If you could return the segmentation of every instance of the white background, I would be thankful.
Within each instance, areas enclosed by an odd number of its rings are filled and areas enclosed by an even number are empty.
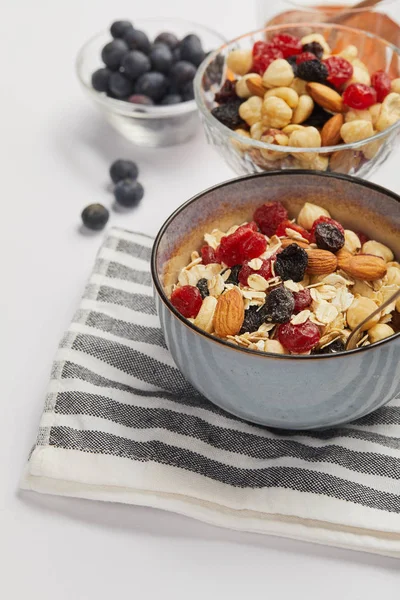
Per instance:
[[[111,224],[154,234],[172,210],[196,192],[234,175],[207,145],[201,132],[195,140],[178,148],[139,151],[120,138],[101,119],[78,86],[74,71],[74,57],[83,41],[118,17],[178,16],[203,22],[231,37],[259,26],[251,0],[147,0],[142,3],[125,0],[3,0],[0,21],[0,125],[2,187],[0,248],[1,264],[0,295],[2,323],[0,338],[2,392],[0,406],[0,597],[9,600],[24,598],[47,600],[115,599],[121,597],[183,599],[212,598],[264,598],[347,599],[398,598],[400,593],[400,561],[219,529],[178,516],[148,509],[18,493],[18,482],[37,430],[54,351],[74,312],[94,260],[102,235],[84,236],[79,233],[79,214],[89,202],[112,203],[107,187],[109,164],[118,157],[137,159],[146,194],[140,207],[128,215],[112,214]],[[373,180],[399,192],[398,153],[383,166]],[[283,3],[275,2],[276,12]]]

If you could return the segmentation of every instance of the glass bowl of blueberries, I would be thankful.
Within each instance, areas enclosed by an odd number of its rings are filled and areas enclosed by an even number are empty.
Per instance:
[[[225,42],[224,37],[207,27],[180,19],[163,19],[150,18],[134,21],[121,20],[113,22],[109,30],[93,36],[79,51],[76,63],[77,75],[85,91],[96,104],[113,127],[125,137],[139,146],[156,147],[173,145],[184,142],[195,134],[199,123],[197,108],[194,98],[193,81],[198,67],[207,54]]]

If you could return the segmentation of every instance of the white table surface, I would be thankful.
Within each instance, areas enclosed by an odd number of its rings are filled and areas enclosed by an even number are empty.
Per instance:
[[[129,215],[111,214],[111,224],[155,234],[162,222],[175,207],[200,190],[234,175],[208,146],[202,134],[185,146],[159,150],[134,149],[105,124],[82,93],[75,78],[73,60],[80,44],[115,18],[170,15],[194,19],[218,28],[229,38],[256,27],[253,2],[204,0],[150,0],[146,2],[91,0],[5,0],[0,21],[1,73],[1,163],[3,180],[1,250],[2,282],[0,295],[2,322],[0,337],[2,397],[0,404],[0,598],[11,599],[102,600],[119,597],[193,599],[206,597],[239,599],[260,596],[268,598],[346,599],[399,598],[400,566],[399,561],[274,538],[230,532],[161,511],[22,493],[18,491],[19,478],[36,433],[55,349],[75,310],[103,234],[85,237],[78,232],[80,211],[89,202],[112,202],[106,190],[109,163],[120,157],[137,159],[146,193],[141,206]],[[373,181],[399,191],[399,153],[383,165]]]

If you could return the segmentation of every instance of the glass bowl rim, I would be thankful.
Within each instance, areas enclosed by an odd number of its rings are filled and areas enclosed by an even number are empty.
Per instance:
[[[215,127],[221,132],[240,143],[248,146],[254,148],[292,154],[301,153],[317,153],[321,154],[330,153],[337,151],[354,150],[361,148],[368,143],[374,142],[383,138],[393,131],[400,127],[400,120],[384,130],[360,141],[346,144],[342,144],[331,146],[324,146],[311,148],[284,146],[280,146],[259,141],[239,134],[225,126],[213,116],[201,97],[202,84],[202,80],[206,70],[221,51],[242,40],[264,32],[276,32],[282,30],[293,29],[301,27],[315,27],[319,29],[325,29],[329,28],[364,36],[373,39],[378,40],[393,51],[400,59],[400,49],[383,38],[371,33],[342,25],[327,23],[300,23],[296,24],[277,25],[266,27],[249,32],[235,38],[227,42],[210,54],[207,57],[199,67],[194,80],[194,86],[195,100],[201,113],[209,124]]]
[[[400,339],[400,331],[371,345],[360,347],[335,354],[305,355],[285,355],[238,347],[223,339],[215,337],[201,329],[189,321],[177,311],[168,298],[157,269],[157,259],[159,246],[163,237],[169,226],[178,215],[188,206],[197,202],[201,202],[203,196],[208,193],[230,185],[236,182],[256,178],[280,176],[304,175],[309,176],[311,171],[302,169],[284,171],[280,170],[248,174],[218,183],[194,195],[172,212],[162,225],[159,230],[154,241],[151,253],[150,265],[151,275],[155,292],[160,300],[174,317],[195,333],[210,341],[229,349],[266,359],[295,360],[324,360],[357,354]],[[353,184],[372,189],[388,196],[400,203],[400,196],[394,192],[379,185],[363,179],[343,174],[317,171],[313,171],[312,175],[317,177],[326,178],[341,179]]]
[[[305,12],[316,13],[323,13],[324,10],[328,10],[330,9],[337,8],[337,4],[330,4],[318,6],[308,5],[301,1],[293,0],[286,0],[286,3],[293,7]],[[342,6],[343,12],[347,12],[351,15],[355,15],[361,12],[375,12],[374,8],[379,11],[379,7],[387,5],[392,3],[397,0],[380,0],[380,2],[374,5],[368,6],[359,7],[348,5]]]
[[[108,33],[110,37],[110,42],[113,39],[108,29],[98,32],[93,35],[80,47],[75,60],[75,72],[82,87],[96,102],[115,113],[133,118],[145,119],[174,117],[197,111],[195,99],[179,103],[175,105],[161,106],[148,106],[134,103],[130,103],[123,100],[111,98],[102,93],[95,90],[83,77],[82,69],[89,46],[94,42]],[[193,29],[192,33],[200,33],[200,30],[206,31],[218,38],[226,44],[226,37],[219,32],[205,25],[188,20],[179,18],[167,17],[146,17],[140,18],[135,21],[141,27],[148,23],[160,21],[166,23],[166,29],[174,23],[179,23]]]

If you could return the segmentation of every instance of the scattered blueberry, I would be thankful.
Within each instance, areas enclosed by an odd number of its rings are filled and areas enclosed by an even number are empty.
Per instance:
[[[170,77],[173,82],[180,86],[194,79],[196,73],[196,69],[193,64],[187,61],[182,60],[175,63],[172,67],[170,73]]]
[[[136,81],[135,88],[135,94],[139,94],[147,96],[151,98],[154,102],[158,102],[162,99],[166,92],[168,85],[166,78],[162,73],[154,72],[149,72],[144,74]]]
[[[131,95],[134,90],[134,83],[123,74],[119,72],[113,72],[110,77],[109,82],[109,90],[116,98],[120,99],[125,98]]]
[[[109,218],[109,211],[101,204],[90,204],[82,211],[81,216],[83,224],[89,229],[98,231],[104,228]]]
[[[105,67],[106,68],[101,68],[96,71],[92,74],[91,82],[94,89],[99,92],[106,92],[109,87],[109,82],[110,76],[112,72],[109,68]]]
[[[134,94],[128,98],[128,102],[144,105],[150,106],[154,105],[154,103],[152,99],[147,96],[140,94]]]
[[[315,41],[303,45],[302,50],[302,52],[310,52],[314,54],[318,59],[322,59],[322,58],[324,51],[322,45]]]
[[[201,41],[199,37],[195,34],[190,34],[185,36],[180,43],[180,51],[181,59],[187,61],[198,67],[205,57],[205,53],[202,47]]]
[[[166,44],[159,43],[159,44],[154,45],[150,52],[149,56],[151,63],[151,67],[156,71],[163,73],[167,73],[170,69],[173,63],[173,58],[171,50]]]
[[[113,70],[119,69],[123,57],[128,50],[128,47],[124,40],[119,39],[115,39],[104,46],[101,53],[101,57],[106,66]]]
[[[112,163],[109,171],[111,179],[114,183],[118,183],[120,181],[124,179],[131,179],[135,180],[137,178],[139,171],[137,165],[133,161],[121,159],[118,159]]]
[[[125,34],[124,39],[129,48],[132,49],[139,50],[147,54],[149,53],[151,46],[149,39],[145,32],[136,29],[132,29]]]
[[[166,106],[164,105],[169,105],[178,104],[182,102],[182,97],[178,94],[168,94],[161,100],[160,104]]]
[[[133,29],[133,26],[131,22],[126,20],[120,20],[112,23],[111,28],[110,26],[110,31],[113,38],[123,38],[127,32]]]
[[[307,81],[314,82],[324,83],[328,76],[328,70],[325,64],[317,60],[311,60],[300,63],[297,67],[297,76],[302,79]]]
[[[136,50],[131,50],[124,55],[121,65],[125,72],[126,76],[133,80],[135,80],[143,74],[150,71],[151,65],[150,61],[147,55],[140,51]]]
[[[178,45],[179,41],[177,37],[172,33],[168,32],[162,32],[155,38],[154,43],[156,43],[160,42],[164,44],[165,44],[171,48],[171,50],[175,48]]]
[[[115,185],[114,192],[115,199],[117,203],[125,207],[133,207],[137,205],[143,197],[144,193],[144,189],[140,183],[134,180],[130,179],[125,179],[120,181]]]

